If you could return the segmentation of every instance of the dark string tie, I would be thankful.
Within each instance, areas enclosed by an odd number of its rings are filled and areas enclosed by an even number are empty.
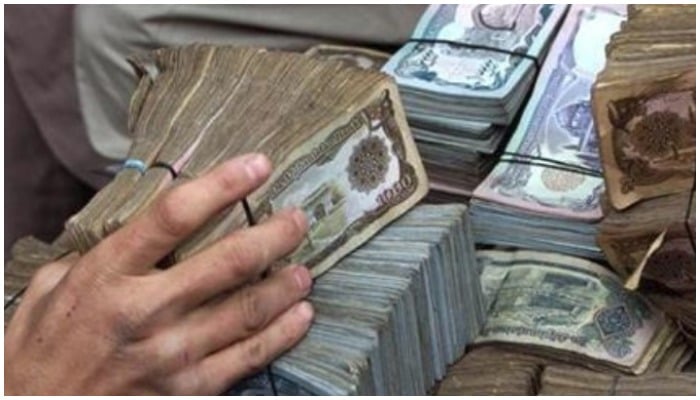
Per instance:
[[[251,227],[256,225],[256,221],[251,210],[246,198],[244,197],[241,202],[245,213],[248,224]],[[278,392],[273,377],[270,363],[266,367],[266,375],[267,377],[274,396],[278,396]],[[263,279],[268,275],[269,269],[263,272]]]
[[[545,157],[516,153],[506,151],[502,153],[503,157],[498,161],[517,164],[529,165],[555,169],[594,177],[602,178],[602,173],[598,170],[584,167],[571,163]]]
[[[156,161],[156,162],[152,164],[150,168],[153,169],[158,168],[162,168],[168,170],[172,178],[172,179],[176,179],[178,177],[178,173],[177,172],[171,165],[166,163],[162,161]]]
[[[688,237],[694,253],[695,253],[696,249],[695,241],[690,224],[690,219],[691,209],[693,204],[693,200],[696,189],[696,179],[694,176],[692,188],[689,194],[688,204],[687,205],[685,214],[684,223]]]
[[[406,41],[406,43],[441,44],[472,49],[489,51],[523,58],[532,61],[536,70],[536,75],[538,75],[541,67],[538,58],[530,54],[514,50],[510,50],[479,44],[455,41],[446,39],[416,38],[411,38]]]

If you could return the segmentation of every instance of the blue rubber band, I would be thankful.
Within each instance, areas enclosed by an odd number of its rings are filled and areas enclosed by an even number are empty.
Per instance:
[[[144,174],[146,170],[146,166],[144,162],[140,160],[136,159],[126,159],[122,167],[122,170],[127,169],[134,169],[138,170],[141,174]]]

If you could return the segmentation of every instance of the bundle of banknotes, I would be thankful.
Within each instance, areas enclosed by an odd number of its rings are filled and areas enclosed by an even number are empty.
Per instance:
[[[519,5],[454,4],[430,6],[420,20],[413,33],[413,37],[389,61],[382,69],[396,78],[407,111],[409,122],[427,169],[433,189],[468,196],[491,169],[504,142],[512,131],[511,127],[537,76],[538,68],[558,30],[567,9],[567,5]]]
[[[606,48],[607,58],[603,71],[598,75],[593,92],[595,121],[600,139],[601,160],[605,175],[607,192],[613,206],[620,211],[641,200],[690,190],[695,181],[696,122],[696,63],[695,5],[629,5],[629,19],[622,29],[614,35]]]
[[[592,92],[594,116],[600,143],[600,151],[606,186],[606,197],[610,205],[597,239],[609,262],[619,275],[628,280],[628,287],[638,289],[677,320],[683,331],[694,343],[696,314],[695,297],[695,156],[696,149],[695,5],[631,5],[628,9],[629,18],[620,31],[614,34],[606,48],[607,60],[604,68],[597,78]]]
[[[485,318],[485,305],[475,258],[467,211],[465,205],[420,205],[401,217],[316,280],[310,298],[316,311],[315,320],[307,336],[300,344],[272,364],[273,381],[263,374],[244,380],[231,390],[231,394],[301,394],[332,395],[424,395],[446,372],[447,366],[462,355],[466,344],[471,343],[478,334]]]
[[[605,59],[605,46],[611,34],[618,30],[625,17],[625,7],[613,5],[575,5],[570,8],[545,60],[531,98],[515,131],[497,165],[475,191],[471,209],[477,243],[551,251],[590,258],[603,258],[595,239],[598,221],[603,217],[599,198],[605,188],[600,169],[597,137],[591,116],[590,93],[595,75],[603,66]]]
[[[495,395],[508,396],[543,395],[672,395],[694,394],[695,390],[695,380],[694,363],[691,359],[694,353],[688,349],[688,344],[679,343],[643,375],[628,375],[615,371],[596,371],[576,364],[566,363],[543,356],[491,345],[477,346],[469,349],[464,357],[449,368],[447,375],[434,389],[433,393],[446,396]]]
[[[662,357],[679,336],[677,328],[665,314],[636,292],[626,290],[621,280],[605,267],[584,259],[553,253],[526,251],[479,250],[477,254],[482,270],[481,274],[482,286],[488,307],[487,321],[475,344],[497,343],[573,363],[629,373],[640,374]]]
[[[611,207],[600,227],[598,239],[609,263],[621,277],[625,278],[627,288],[638,290],[677,321],[683,333],[695,344],[696,320],[696,265],[695,242],[696,238],[695,191],[676,194],[645,200],[630,207],[623,211],[618,211]]]
[[[296,206],[304,210],[311,225],[305,241],[287,261],[308,265],[315,277],[332,266],[335,262],[368,239],[381,228],[416,204],[427,193],[427,178],[407,124],[396,86],[389,76],[371,69],[362,69],[341,61],[324,61],[298,53],[272,52],[261,49],[196,44],[177,48],[161,49],[131,61],[140,72],[140,81],[131,101],[128,128],[134,139],[124,167],[109,185],[100,191],[84,209],[70,219],[66,227],[76,248],[84,252],[146,208],[159,193],[178,182],[196,177],[229,158],[249,152],[262,152],[269,157],[276,168],[270,179],[248,199],[255,220],[260,221],[282,208]],[[237,204],[221,214],[178,248],[171,257],[174,262],[189,256],[236,228],[248,225],[243,207]]]
[[[696,381],[694,372],[664,372],[652,373],[641,376],[629,376],[596,372],[569,365],[554,365],[546,367],[542,373],[540,395],[549,396],[576,396],[597,395],[638,396],[696,396]]]
[[[638,293],[625,290],[622,281],[604,267],[583,259],[552,253],[523,251],[478,250],[477,255],[484,294],[488,310],[484,328],[464,357],[449,368],[447,374],[434,391],[437,395],[509,395],[560,394],[598,394],[605,389],[614,395],[627,393],[626,389],[609,387],[612,381],[625,377],[630,382],[641,382],[646,376],[655,381],[670,377],[662,386],[641,385],[636,394],[662,394],[685,393],[695,378],[695,374],[682,372],[694,366],[694,347],[677,330],[663,314]],[[557,371],[563,368],[578,372],[564,376],[542,374],[550,368]],[[670,386],[678,376],[685,383],[682,390]],[[587,388],[581,379],[589,376],[596,377]]]

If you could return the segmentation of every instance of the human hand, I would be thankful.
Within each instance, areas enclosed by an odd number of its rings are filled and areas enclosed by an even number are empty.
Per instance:
[[[310,292],[311,278],[306,267],[296,266],[281,269],[263,280],[253,283],[269,265],[297,248],[308,228],[304,214],[298,210],[282,211],[256,226],[234,232],[203,251],[165,270],[154,269],[156,263],[218,212],[257,188],[270,176],[270,162],[263,155],[247,155],[226,162],[205,175],[167,191],[151,207],[82,256],[73,255],[42,267],[33,278],[5,334],[5,394],[218,394],[240,379],[264,366],[303,337],[310,326],[313,311],[309,303],[301,300]]]

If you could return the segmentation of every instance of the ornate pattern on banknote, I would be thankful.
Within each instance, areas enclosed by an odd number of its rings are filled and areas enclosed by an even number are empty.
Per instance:
[[[504,50],[526,53],[549,16],[552,15],[553,5],[481,5],[440,5],[420,37],[430,39],[447,39],[468,44],[472,43]],[[508,80],[512,72],[525,58],[492,51],[444,44],[434,44],[418,43],[398,64],[395,74],[401,77],[418,79],[439,85],[456,86],[474,90],[495,90],[501,88]]]
[[[609,119],[613,127],[614,155],[616,162],[623,174],[620,179],[620,189],[623,194],[633,191],[636,186],[645,186],[658,184],[672,177],[692,178],[696,171],[686,168],[695,158],[696,127],[695,118],[695,90],[659,93],[650,96],[620,99],[607,104]]]
[[[292,204],[300,205],[308,217],[310,228],[305,240],[291,257],[292,262],[299,262],[311,267],[330,254],[376,219],[406,199],[418,189],[418,179],[415,169],[408,163],[393,105],[388,93],[384,91],[379,99],[352,117],[348,123],[332,132],[325,140],[307,154],[294,162],[275,180],[255,211],[256,218],[260,219]]]

